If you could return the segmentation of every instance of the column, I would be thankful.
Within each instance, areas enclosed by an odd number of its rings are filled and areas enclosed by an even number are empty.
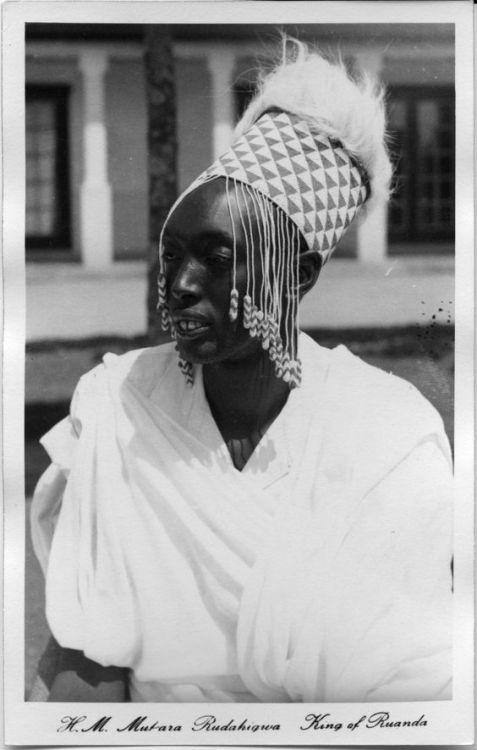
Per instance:
[[[387,203],[384,201],[374,202],[374,207],[358,225],[357,238],[357,249],[358,261],[364,263],[378,263],[383,261],[387,255]],[[379,80],[381,75],[383,56],[381,51],[369,49],[357,52],[355,58],[359,68],[375,77]]]
[[[107,174],[107,135],[104,78],[108,63],[106,50],[87,48],[80,53],[79,63],[83,76],[83,144],[84,162],[83,181],[81,186],[80,203],[81,255],[84,266],[91,269],[100,269],[109,267],[113,260],[112,193]]]
[[[233,91],[233,78],[235,62],[234,52],[222,46],[208,51],[207,61],[212,83],[213,144],[213,152],[214,160],[227,150],[231,143],[234,126],[235,114]]]

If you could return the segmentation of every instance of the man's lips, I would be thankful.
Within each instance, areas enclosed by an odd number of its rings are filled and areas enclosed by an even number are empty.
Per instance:
[[[205,332],[210,326],[209,321],[205,318],[197,316],[177,316],[179,315],[173,317],[173,321],[175,330],[178,335],[185,338],[192,338]]]

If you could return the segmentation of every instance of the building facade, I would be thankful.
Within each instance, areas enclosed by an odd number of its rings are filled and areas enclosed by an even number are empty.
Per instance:
[[[148,245],[148,192],[147,107],[145,87],[143,29],[139,26],[93,26],[28,24],[26,44],[26,128],[27,162],[26,224],[27,260],[76,262],[88,269],[106,269],[119,260],[145,259]],[[396,171],[394,196],[389,207],[379,206],[347,234],[336,254],[363,264],[379,263],[390,256],[404,255],[440,256],[454,252],[454,45],[452,25],[437,24],[357,24],[349,25],[311,24],[289,31],[316,44],[325,52],[338,50],[350,69],[370,72],[380,78],[388,89],[389,127]],[[242,26],[194,26],[173,26],[178,147],[177,160],[178,185],[180,190],[227,148],[243,104],[253,86],[258,57],[267,58],[273,34],[271,28]]]

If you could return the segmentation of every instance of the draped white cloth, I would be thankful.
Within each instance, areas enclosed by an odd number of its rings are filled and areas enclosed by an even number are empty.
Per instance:
[[[172,345],[104,357],[104,362],[81,379],[73,398],[70,416],[54,427],[42,440],[53,462],[37,484],[32,510],[33,542],[46,576],[46,604],[49,626],[61,646],[78,649],[100,664],[130,667],[132,701],[314,701],[427,700],[451,698],[451,576],[452,500],[450,452],[439,415],[411,384],[367,365],[342,347],[329,351],[302,334],[299,343],[305,376],[241,472],[235,469],[206,402],[200,369],[191,389],[179,373]]]

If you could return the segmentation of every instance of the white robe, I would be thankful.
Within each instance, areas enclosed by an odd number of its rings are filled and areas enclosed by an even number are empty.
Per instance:
[[[41,440],[53,462],[37,484],[32,511],[34,546],[46,575],[46,619],[61,646],[78,649],[100,664],[130,667],[131,700],[158,701],[316,702],[437,700],[451,697],[451,584],[452,500],[450,452],[439,415],[411,384],[363,363],[345,348],[322,349],[302,333],[299,342],[304,374],[302,387],[295,390],[242,471],[237,471],[212,417],[204,393],[200,367],[192,389],[180,374],[172,344],[117,356],[111,355],[79,381],[69,415]]]

